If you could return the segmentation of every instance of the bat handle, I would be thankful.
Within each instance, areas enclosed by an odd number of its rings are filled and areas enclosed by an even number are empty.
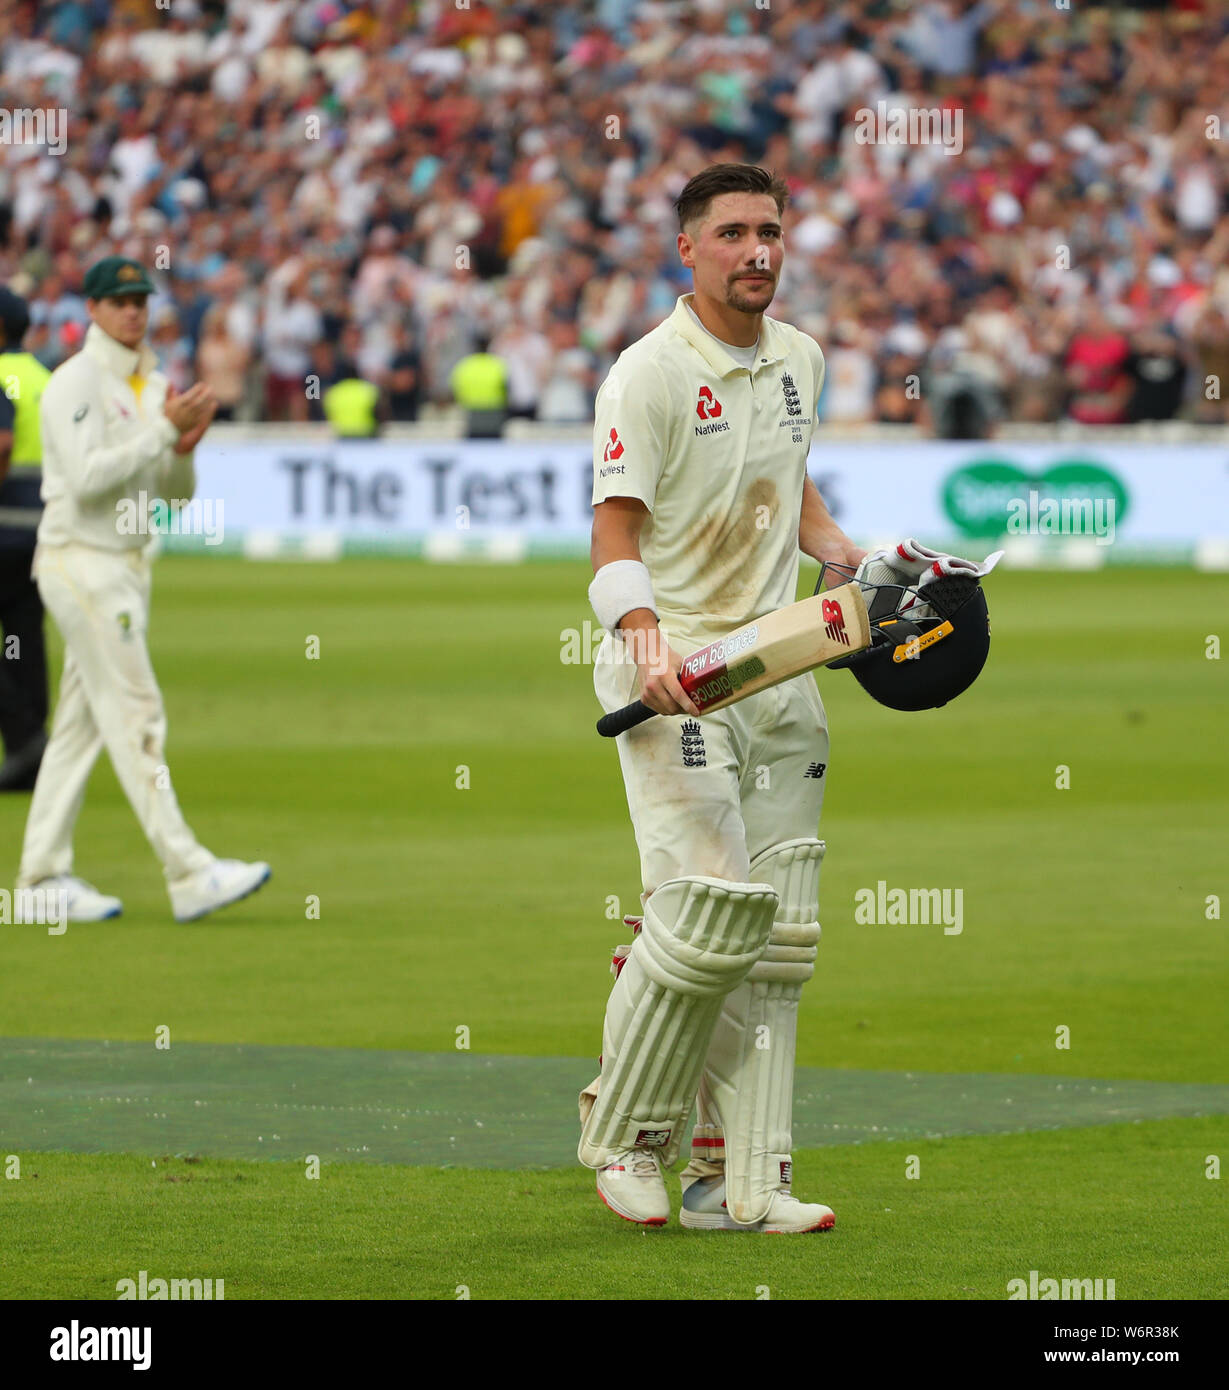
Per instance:
[[[602,737],[613,738],[654,716],[656,712],[644,704],[639,699],[621,708],[603,715],[597,722],[596,729]]]

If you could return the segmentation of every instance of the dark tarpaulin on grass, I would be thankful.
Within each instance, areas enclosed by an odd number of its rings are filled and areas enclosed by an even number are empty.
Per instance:
[[[36,1150],[136,1153],[302,1161],[310,1153],[325,1161],[361,1161],[488,1168],[561,1167],[576,1163],[578,1090],[592,1079],[596,1066],[584,1059],[181,1043],[161,1052],[150,1043],[47,1039],[0,1039],[0,1154]],[[1229,1113],[1229,1086],[983,1074],[934,1074],[798,1068],[794,1135],[796,1148],[1094,1125],[1140,1120]]]

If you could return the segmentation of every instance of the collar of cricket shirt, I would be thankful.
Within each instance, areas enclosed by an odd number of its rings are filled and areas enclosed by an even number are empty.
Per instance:
[[[97,323],[91,322],[85,336],[83,347],[95,359],[116,375],[125,380],[136,373],[146,378],[157,365],[157,357],[143,339],[138,350],[129,349],[102,330]]]
[[[720,341],[697,324],[688,311],[688,304],[695,298],[691,293],[678,297],[671,319],[678,333],[699,352],[718,375],[724,377],[732,372],[744,370],[723,348]],[[788,351],[784,335],[776,321],[763,316],[758,351],[753,373],[761,368],[767,359],[769,364],[785,360]]]

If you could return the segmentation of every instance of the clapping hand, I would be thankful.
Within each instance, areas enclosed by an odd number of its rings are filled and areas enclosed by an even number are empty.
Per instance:
[[[183,455],[192,451],[207,429],[217,411],[217,401],[211,389],[202,383],[198,383],[181,395],[172,386],[168,386],[167,396],[163,407],[165,415],[180,432],[180,436],[174,447],[176,453]]]

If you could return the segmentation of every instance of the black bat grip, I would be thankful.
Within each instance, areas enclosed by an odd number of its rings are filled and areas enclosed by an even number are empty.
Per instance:
[[[617,710],[603,715],[597,722],[596,727],[599,734],[604,737],[613,738],[654,716],[656,712],[638,700]]]

